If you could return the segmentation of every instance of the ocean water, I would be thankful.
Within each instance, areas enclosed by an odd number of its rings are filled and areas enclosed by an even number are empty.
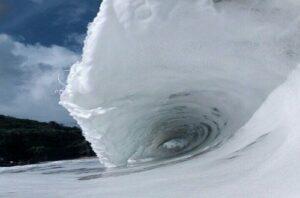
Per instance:
[[[300,2],[296,0],[224,0],[218,1],[202,0],[104,0],[98,14],[90,25],[83,51],[82,60],[72,66],[67,85],[61,96],[61,103],[79,123],[87,140],[91,143],[103,167],[78,177],[62,174],[48,178],[52,183],[43,191],[45,196],[49,193],[62,193],[62,197],[81,197],[86,194],[92,197],[200,197],[204,198],[219,197],[251,197],[255,198],[284,197],[296,198],[300,196],[300,123],[300,70],[299,66],[300,50]],[[36,173],[29,170],[30,175],[28,181],[38,181]],[[77,166],[85,168],[85,162],[78,162]],[[47,183],[48,177],[44,177],[43,181]],[[57,188],[57,181],[63,182]]]
[[[0,168],[0,197],[7,198],[11,197],[16,198],[44,197],[51,198],[55,197],[59,198],[68,197],[83,197],[82,193],[84,194],[89,193],[93,193],[89,190],[89,186],[93,188],[92,182],[88,181],[91,176],[104,170],[104,167],[100,165],[98,159],[89,159],[74,160],[51,162],[32,165],[10,167],[6,168]],[[100,188],[94,186],[94,189],[98,191]],[[89,179],[85,179],[86,176]]]

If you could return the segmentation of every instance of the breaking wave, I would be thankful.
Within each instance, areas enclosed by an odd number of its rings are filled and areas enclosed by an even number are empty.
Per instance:
[[[113,167],[121,168],[125,172],[149,169],[163,165],[171,165],[161,168],[169,181],[186,181],[187,188],[194,187],[206,178],[205,185],[218,185],[229,196],[233,189],[224,187],[222,182],[236,178],[243,178],[239,186],[241,190],[247,185],[253,184],[250,190],[262,183],[275,187],[281,185],[285,186],[276,191],[289,189],[291,193],[297,194],[294,187],[296,168],[300,163],[299,157],[296,152],[299,147],[299,126],[300,76],[298,66],[300,53],[300,3],[295,0],[282,1],[278,0],[235,1],[185,0],[104,0],[98,15],[89,27],[81,61],[72,66],[67,85],[61,97],[61,104],[66,107],[82,128],[85,136],[91,143],[101,162],[108,168]],[[158,186],[162,182],[154,180],[157,175],[153,172],[153,176],[147,175],[148,182]],[[185,177],[174,178],[173,171],[187,170]],[[176,192],[174,182],[163,193]],[[219,191],[211,191],[206,188],[206,195],[216,195]],[[260,179],[255,186],[253,177]],[[283,182],[281,184],[273,180],[275,177]],[[198,182],[187,182],[191,179]]]

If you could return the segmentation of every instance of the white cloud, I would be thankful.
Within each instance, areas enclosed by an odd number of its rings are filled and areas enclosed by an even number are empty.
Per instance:
[[[58,78],[63,76],[70,65],[79,59],[79,56],[75,53],[65,48],[57,46],[46,47],[38,44],[36,45],[28,45],[21,43],[6,35],[1,34],[0,37],[0,80],[0,114],[16,116],[48,121],[52,120],[68,122],[70,119],[64,109],[58,105],[59,97],[59,93],[58,92],[62,87],[59,82]]]

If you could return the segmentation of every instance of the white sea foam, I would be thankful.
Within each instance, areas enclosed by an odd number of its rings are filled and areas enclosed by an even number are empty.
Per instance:
[[[157,168],[153,170],[112,179],[104,179],[99,183],[106,186],[116,185],[126,187],[105,192],[112,197],[138,195],[144,197],[172,197],[262,197],[280,197],[298,197],[300,193],[298,189],[300,177],[300,158],[297,154],[300,148],[299,120],[300,114],[300,75],[298,66],[300,55],[300,2],[296,0],[281,1],[277,0],[226,0],[220,1],[198,0],[104,0],[98,15],[90,26],[84,47],[82,60],[72,67],[68,80],[68,84],[61,97],[61,104],[67,108],[83,129],[85,136],[91,143],[101,162],[108,167],[116,166],[131,172]]]

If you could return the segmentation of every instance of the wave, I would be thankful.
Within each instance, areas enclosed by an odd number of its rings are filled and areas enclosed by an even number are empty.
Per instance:
[[[107,167],[116,167],[129,172],[154,168],[163,170],[169,181],[176,180],[184,181],[198,179],[198,183],[209,177],[204,185],[213,185],[236,178],[242,178],[241,189],[247,184],[253,184],[254,178],[261,179],[259,183],[278,186],[281,182],[275,182],[274,178],[280,179],[286,188],[281,187],[282,191],[290,189],[290,193],[297,192],[291,182],[299,179],[295,174],[300,163],[296,150],[300,148],[298,129],[300,83],[299,64],[300,40],[299,35],[300,25],[299,2],[294,0],[283,1],[275,0],[237,1],[223,0],[219,1],[199,0],[194,1],[154,0],[106,0],[102,3],[99,13],[89,27],[81,61],[72,66],[67,85],[61,96],[61,103],[79,123],[101,162]],[[188,170],[185,177],[175,178],[171,170],[181,171],[183,169]],[[146,177],[155,183],[155,175]],[[207,195],[215,195],[212,191],[207,191]],[[158,168],[162,165],[169,165],[168,167]]]

